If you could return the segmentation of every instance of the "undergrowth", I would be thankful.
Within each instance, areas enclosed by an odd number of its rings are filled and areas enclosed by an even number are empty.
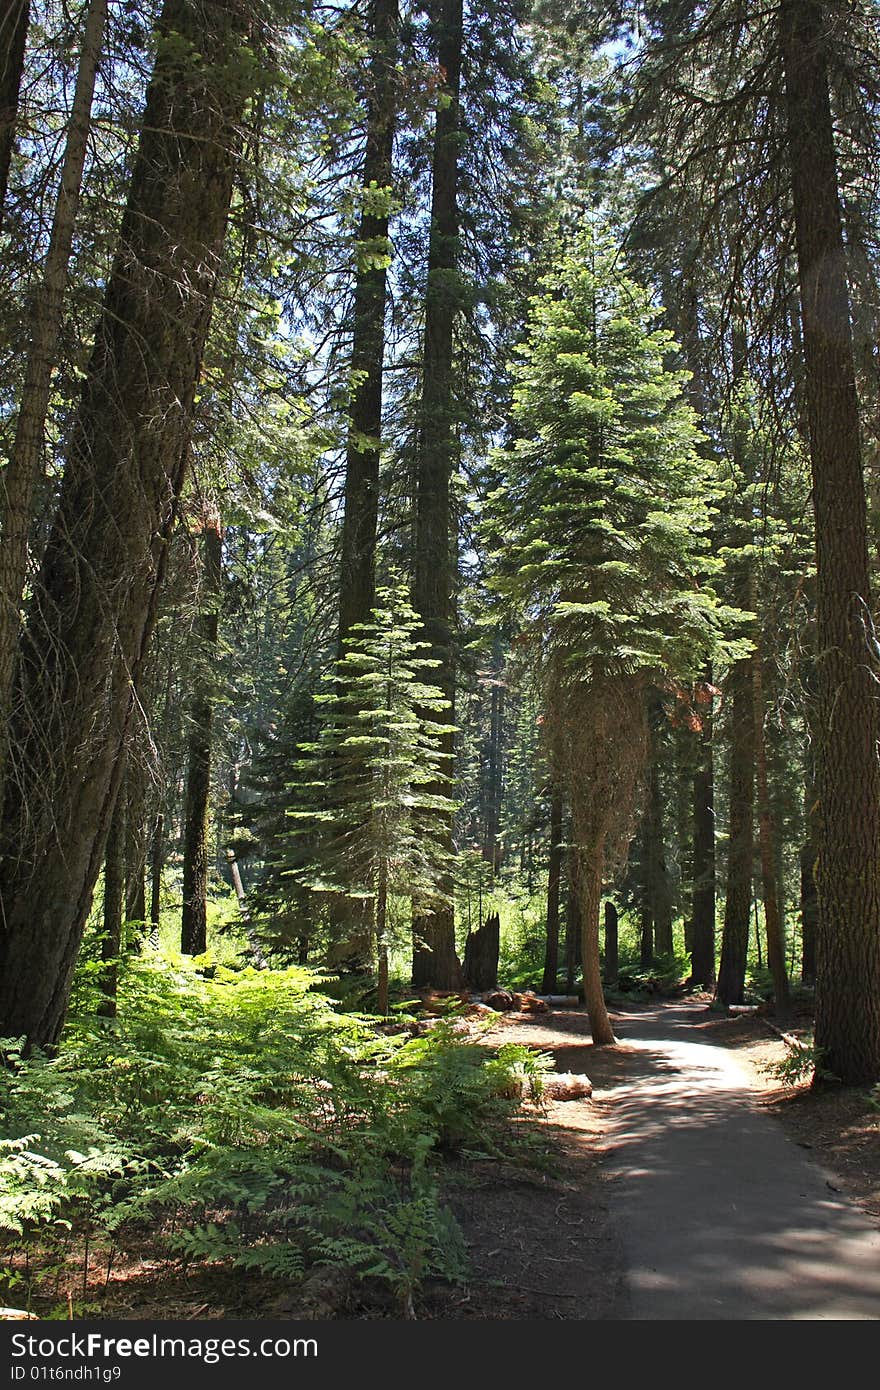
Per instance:
[[[6,1139],[0,1146],[0,1236],[7,1258],[0,1296],[26,1309],[35,1303],[43,1315],[67,1316],[75,1277],[88,1308],[100,1294],[89,1286],[90,1258],[99,1247],[107,1279],[118,1254],[148,1235],[160,1241],[167,1259],[185,1265],[216,1264],[297,1281],[315,1266],[334,1265],[386,1286],[407,1315],[425,1278],[461,1279],[465,1265],[461,1234],[439,1198],[439,1165],[452,1154],[510,1152],[514,1129],[506,1123],[525,1090],[537,1098],[546,1061],[515,1045],[492,1051],[461,1039],[451,1019],[441,1019],[423,1036],[384,1032],[374,1019],[335,1009],[314,973],[301,968],[270,971],[216,969],[212,979],[160,960],[128,959],[121,976],[118,1021],[107,1026],[84,1006],[70,1024],[57,1055],[23,1058],[17,1040],[1,1041],[0,1106]]]

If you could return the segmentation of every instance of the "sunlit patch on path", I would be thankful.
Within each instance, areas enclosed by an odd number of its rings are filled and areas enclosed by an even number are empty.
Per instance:
[[[612,1180],[612,1204],[628,1265],[634,1319],[880,1319],[880,1234],[861,1211],[831,1190],[826,1176],[753,1101],[747,1078],[731,1052],[703,1042],[695,1021],[705,1013],[685,1004],[668,1004],[655,1010],[623,1013],[614,1022],[629,1059],[619,1085],[609,1073],[606,1094],[613,1098],[608,1173]]]

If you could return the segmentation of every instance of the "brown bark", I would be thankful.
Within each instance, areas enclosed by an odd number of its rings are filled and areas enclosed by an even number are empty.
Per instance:
[[[645,865],[643,860],[642,871],[639,943],[640,941],[640,967],[647,968],[652,965],[654,960],[654,930],[653,907],[650,896],[649,887],[645,880]]]
[[[646,906],[651,922],[651,954],[669,955],[673,953],[672,897],[666,858],[663,809],[659,772],[661,753],[659,742],[659,722],[662,717],[662,710],[656,706],[651,713],[651,762],[648,781],[648,802],[643,822],[644,830],[643,849],[644,857],[643,872]]]
[[[753,716],[755,724],[755,779],[758,814],[758,835],[767,946],[767,958],[773,981],[775,1010],[778,1021],[786,1021],[790,1010],[789,985],[786,966],[784,929],[779,902],[775,838],[768,783],[766,743],[764,729],[765,717],[762,660],[760,651],[755,654],[752,664],[753,688]]]
[[[712,696],[703,708],[703,726],[698,735],[698,761],[693,781],[693,880],[691,922],[691,983],[712,989],[715,981],[716,875],[715,846],[714,767]],[[711,685],[712,671],[706,675],[706,684]]]
[[[375,601],[375,555],[378,508],[387,279],[387,267],[376,262],[388,254],[389,217],[369,202],[370,189],[388,189],[392,181],[392,159],[396,105],[395,72],[398,20],[398,0],[372,0],[369,23],[371,53],[368,79],[366,145],[362,181],[365,203],[359,226],[351,367],[353,386],[350,427],[346,459],[344,516],[341,537],[339,634],[340,646],[352,625],[368,621]]]
[[[804,817],[805,837],[800,853],[800,899],[802,942],[801,973],[803,984],[813,985],[815,981],[816,961],[816,938],[818,915],[818,904],[815,879],[815,866],[817,850],[816,838],[816,799],[814,778],[809,767],[805,780],[804,805]]]
[[[7,0],[0,10],[0,228],[2,222],[14,141],[24,63],[29,17],[29,0]]]
[[[181,952],[190,955],[201,955],[207,948],[208,819],[210,792],[214,691],[212,668],[216,657],[222,584],[222,542],[219,517],[210,511],[202,519],[202,582],[201,609],[194,625],[194,681],[188,742],[187,775],[183,821],[183,895],[181,921]]]
[[[579,880],[579,857],[571,848],[567,855],[567,887],[565,944],[566,990],[570,994],[574,988],[577,969],[580,959],[580,951],[582,934]]]
[[[42,470],[42,454],[51,383],[62,322],[63,306],[91,119],[91,109],[107,14],[107,0],[91,0],[87,13],[69,127],[49,243],[40,284],[36,292],[30,331],[30,344],[13,445],[6,468],[0,474],[0,664],[0,802],[7,763],[10,704],[22,598],[26,583],[33,500]]]
[[[503,780],[504,679],[503,675],[504,661],[501,639],[497,634],[494,642],[490,675],[490,729],[485,761],[485,777],[483,785],[484,815],[483,859],[492,866],[493,877],[501,867],[501,848],[500,833]]]
[[[613,989],[618,983],[619,965],[618,914],[615,904],[610,901],[606,901],[604,907],[604,983]]]
[[[549,994],[556,992],[559,963],[559,920],[560,892],[563,850],[563,802],[561,788],[555,782],[551,790],[550,838],[547,894],[546,927],[546,947],[542,986],[542,992]]]
[[[582,960],[585,1004],[588,1012],[593,1043],[598,1046],[615,1044],[616,1040],[605,1003],[600,962],[599,937],[599,921],[602,881],[602,851],[581,855],[582,862],[578,874],[581,897]]]
[[[498,984],[498,968],[500,949],[500,919],[498,913],[491,913],[477,930],[468,933],[465,949],[463,968],[465,984],[475,991],[480,992],[496,988]]]
[[[56,1042],[66,1014],[71,978],[98,874],[122,769],[121,756],[156,612],[156,601],[183,480],[194,397],[210,318],[229,208],[241,117],[251,82],[239,53],[248,28],[240,8],[214,0],[166,0],[159,32],[175,32],[173,44],[159,44],[120,240],[69,445],[58,507],[37,581],[19,667],[14,730],[17,775],[8,781],[2,828],[0,887],[5,927],[0,945],[0,1029],[44,1046]],[[201,61],[191,61],[185,43],[189,41]]]
[[[351,365],[352,387],[351,415],[347,446],[339,583],[339,651],[353,625],[369,621],[375,601],[375,561],[379,494],[387,280],[389,214],[375,207],[376,191],[390,189],[396,111],[395,66],[397,50],[398,0],[372,0],[369,13],[370,59],[367,86],[366,143],[362,177],[363,209],[358,233]],[[370,917],[362,904],[341,896],[331,906],[334,940],[329,959],[331,968],[368,969],[372,949]]]
[[[692,785],[692,879],[690,924],[691,984],[712,988],[715,982],[716,884],[714,784],[714,754],[712,732],[712,698],[704,710],[703,726],[697,735],[696,760]],[[699,317],[699,294],[692,278],[694,267],[690,265],[685,268],[678,310],[680,336],[691,378],[686,390],[691,403],[702,420],[706,421],[709,415]],[[710,668],[704,673],[703,683],[711,687],[712,673]]]
[[[444,78],[444,102],[437,108],[433,154],[431,225],[428,262],[418,473],[416,489],[414,607],[421,619],[430,656],[440,662],[432,678],[450,702],[450,722],[454,719],[455,683],[452,580],[454,569],[450,488],[457,457],[455,398],[453,376],[453,332],[462,297],[456,285],[459,249],[459,211],[458,206],[461,66],[463,37],[462,0],[436,0],[437,61]],[[454,914],[452,909],[436,911],[414,923],[413,985],[455,989],[462,973],[456,954]],[[453,735],[444,736],[444,752],[453,753]]]
[[[781,0],[779,15],[788,120],[788,138],[803,335],[817,558],[817,680],[819,745],[817,751],[819,818],[817,878],[818,910],[815,1041],[825,1068],[847,1083],[874,1083],[880,1078],[880,775],[877,753],[880,722],[869,638],[871,605],[864,478],[828,64],[831,6],[812,0]]]
[[[720,963],[715,997],[726,1006],[743,1003],[751,914],[754,849],[754,805],[755,727],[753,715],[753,698],[752,657],[736,663],[728,677],[726,691],[731,710],[730,721],[730,796],[727,883]]]

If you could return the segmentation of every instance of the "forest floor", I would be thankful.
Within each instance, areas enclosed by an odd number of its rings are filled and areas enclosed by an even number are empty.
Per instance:
[[[513,1041],[554,1054],[558,1072],[587,1073],[594,1086],[592,1098],[522,1107],[522,1162],[471,1156],[447,1163],[443,1194],[462,1228],[470,1268],[463,1285],[428,1282],[416,1299],[416,1316],[432,1319],[533,1320],[626,1320],[639,1318],[880,1318],[880,1112],[872,1091],[787,1085],[763,1069],[788,1057],[786,1045],[761,1016],[727,1017],[708,1011],[708,998],[623,1005],[612,1014],[620,1046],[594,1050],[586,1014],[579,1009],[503,1015],[478,1039],[490,1047]],[[138,1318],[384,1318],[398,1316],[388,1299],[338,1271],[320,1270],[297,1288],[219,1268],[173,1270],[146,1245],[109,1271],[92,1264],[78,1316]],[[806,1016],[793,1031],[808,1030]]]

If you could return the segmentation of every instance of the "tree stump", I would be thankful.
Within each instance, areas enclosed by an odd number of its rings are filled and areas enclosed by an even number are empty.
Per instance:
[[[476,993],[496,988],[498,983],[498,967],[500,947],[500,920],[497,912],[488,915],[482,926],[475,931],[470,931],[466,941],[463,967],[466,985]]]

